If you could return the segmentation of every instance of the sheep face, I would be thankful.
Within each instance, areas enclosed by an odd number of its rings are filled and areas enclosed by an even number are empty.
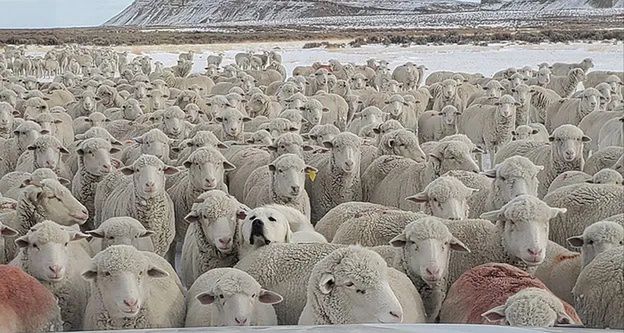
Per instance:
[[[239,218],[244,218],[246,212],[238,207],[231,209],[226,209],[227,213],[218,212],[205,203],[201,203],[194,206],[191,211],[184,219],[190,223],[198,223],[204,233],[208,243],[216,247],[218,251],[224,254],[231,254],[234,248],[234,239],[237,232],[238,222]],[[224,199],[220,199],[218,206],[227,206],[231,204],[231,198]],[[213,192],[219,192],[219,194],[225,194],[219,191],[210,191],[210,195],[218,194]],[[208,202],[213,199],[207,199]]]
[[[109,248],[97,254],[93,259],[91,266],[82,276],[86,279],[92,281],[99,292],[103,306],[110,317],[115,319],[132,318],[137,316],[146,300],[148,279],[168,277],[168,273],[152,265],[146,257],[133,247],[122,245],[116,245]]]
[[[408,130],[400,129],[385,135],[390,136],[390,137],[387,141],[388,148],[390,148],[394,155],[407,157],[419,163],[425,162],[426,156],[420,147],[416,134]],[[382,138],[382,142],[386,139]]]
[[[537,72],[536,77],[538,85],[543,86],[544,86],[550,83],[551,79],[551,71],[547,68],[542,68]]]
[[[150,106],[152,111],[161,110],[165,108],[168,95],[159,90],[152,90],[151,92],[146,95],[148,99],[148,103]]]
[[[563,305],[555,296],[544,290],[536,288],[527,288],[520,291],[508,299],[505,304],[489,310],[481,315],[490,322],[496,323],[500,325],[526,327],[552,327],[558,324],[569,324],[573,321],[565,312]]]
[[[169,157],[169,152],[170,148],[169,145],[169,141],[163,137],[158,137],[149,135],[145,135],[141,138],[132,139],[136,142],[140,144],[140,149],[142,154],[155,156],[160,159],[167,158]]]
[[[265,95],[260,93],[253,94],[247,106],[248,113],[253,117],[259,113],[267,109],[270,102],[270,101],[269,97]]]
[[[450,251],[456,251],[471,252],[468,248],[451,234],[443,223],[435,218],[427,217],[411,223],[407,225],[403,232],[390,241],[391,246],[401,248],[405,262],[408,275],[412,277],[419,277],[430,286],[434,286],[444,282],[444,278],[447,276]]]
[[[457,90],[457,82],[449,79],[442,82],[441,89],[441,94],[443,98],[447,100],[451,99],[456,96]]]
[[[17,94],[11,90],[6,89],[8,90],[1,91],[0,94],[0,102],[5,102],[9,104],[14,107],[16,106],[17,102]]]
[[[143,199],[150,199],[164,193],[165,189],[165,175],[172,175],[178,173],[178,169],[174,167],[166,165],[156,157],[151,155],[143,155],[134,162],[132,166],[125,167],[119,170],[125,175],[132,175],[135,192],[136,195]]]
[[[268,130],[273,138],[278,138],[282,135],[289,132],[297,132],[299,129],[292,122],[287,119],[281,118],[276,118],[271,121],[268,126]]]
[[[281,156],[268,166],[272,176],[272,181],[273,191],[279,198],[292,199],[296,199],[303,193],[305,184],[305,177],[307,173],[317,171],[315,168],[305,165],[304,161],[297,155],[291,154],[287,154]]]
[[[285,109],[293,109],[304,110],[301,108],[304,108],[306,104],[306,99],[303,95],[299,96],[293,96],[291,95],[288,99],[284,100],[284,105]]]
[[[217,151],[210,148],[202,148],[191,155],[184,165],[188,170],[190,183],[195,187],[205,191],[213,190],[223,183],[224,175],[226,171],[234,170],[236,167],[224,159]],[[203,158],[203,156],[209,157],[211,158]]]
[[[405,102],[402,96],[398,95],[393,95],[389,100],[385,102],[386,106],[384,107],[383,111],[390,114],[391,116],[395,118],[400,116],[404,112],[404,108],[409,106],[409,104]]]
[[[172,107],[166,111],[163,116],[163,132],[169,135],[176,136],[180,135],[182,133],[184,126],[184,121],[186,116],[182,110],[178,107]]]
[[[471,150],[465,143],[457,141],[442,142],[436,146],[429,156],[434,169],[437,170],[440,175],[452,170],[463,170],[475,172],[479,172],[479,167],[475,161]]]
[[[228,293],[217,290],[210,292],[206,292],[199,295],[197,297],[201,304],[208,305],[213,305],[217,307],[221,321],[220,326],[249,326],[255,321],[254,314],[255,307],[260,303],[269,304],[275,304],[281,302],[281,296],[275,293],[260,288],[257,293],[249,294],[243,292],[237,293]]]
[[[529,159],[519,156],[515,156],[507,159],[493,169],[482,173],[490,178],[494,178],[492,186],[499,200],[505,203],[521,195],[528,195],[537,196],[539,181],[537,177],[539,172],[543,170],[544,166],[535,166]]]
[[[39,138],[42,131],[41,127],[37,124],[31,121],[26,121],[15,129],[13,133],[17,138],[17,142],[18,150],[22,151],[26,150],[29,146],[33,144],[37,138]]]
[[[153,245],[149,237],[155,233],[150,230],[146,230],[138,221],[129,217],[114,217],[102,223],[98,229],[85,232],[92,237],[101,239],[101,250],[105,250],[109,247],[116,245],[127,245],[132,246],[140,250],[146,250],[153,249]]]
[[[71,192],[56,179],[43,179],[35,183],[31,183],[32,187],[28,189],[25,193],[33,204],[37,205],[37,210],[46,218],[62,225],[70,226],[76,224],[82,224],[88,219],[88,211],[79,201],[72,196]]]
[[[572,162],[583,158],[584,143],[592,141],[590,137],[583,135],[582,131],[573,125],[562,125],[554,130],[549,139],[551,143],[551,153],[553,160],[560,160],[566,162]]]
[[[26,235],[19,238],[15,241],[27,263],[23,264],[24,270],[29,274],[41,281],[56,282],[65,279],[70,264],[69,243],[71,241],[87,238],[89,236],[74,230],[67,230],[54,222],[50,221],[45,221],[32,227]]]
[[[361,139],[353,134],[349,133],[341,133],[335,137],[331,142],[327,141],[323,142],[325,148],[331,149],[332,162],[342,172],[349,174],[359,172],[361,156]]]
[[[363,248],[350,247],[334,251],[314,266],[308,285],[308,303],[311,298],[315,298],[316,305],[331,324],[389,323],[401,323],[403,315],[403,310],[388,282],[388,268],[384,260],[377,254]]]
[[[449,105],[447,106],[446,106],[438,113],[442,118],[443,123],[448,126],[455,126],[456,124],[457,119],[461,114],[461,112],[457,110],[456,106]]]
[[[534,196],[526,195],[522,195],[513,199],[499,210],[494,211],[482,214],[481,218],[497,222],[497,226],[502,229],[502,238],[503,246],[508,254],[513,258],[518,258],[529,266],[538,266],[543,262],[546,255],[546,248],[548,243],[549,225],[549,221],[561,213],[566,213],[566,208],[553,208],[548,206],[542,201]]]
[[[360,90],[366,88],[367,82],[368,81],[364,75],[360,74],[357,74],[351,78],[351,87],[356,90]]]
[[[366,108],[360,112],[355,113],[356,118],[358,115],[361,120],[360,123],[363,126],[379,123],[383,122],[385,119],[385,113],[377,107],[372,106]]]
[[[96,96],[100,98],[100,103],[105,106],[108,107],[114,107],[114,105],[115,99],[118,93],[117,92],[114,88],[113,88],[109,86],[103,85],[97,89]]]
[[[261,145],[270,146],[273,144],[273,139],[269,132],[265,130],[260,130],[255,132],[254,132],[251,137],[247,141],[247,143],[253,144],[257,144]]]
[[[273,243],[289,243],[292,235],[288,221],[285,216],[275,209],[260,207],[247,213],[246,217],[240,226],[241,236],[241,257],[254,249]]]
[[[516,140],[526,140],[530,138],[531,136],[539,133],[539,130],[533,128],[527,125],[520,125],[513,131],[512,132],[513,138],[511,139]]]
[[[613,248],[624,244],[624,228],[620,225],[614,222],[608,221],[601,221],[588,226],[584,231],[582,235],[569,238],[568,243],[573,246],[581,248],[581,252],[583,261],[583,267],[587,266],[596,256]]]
[[[216,121],[221,123],[224,133],[229,136],[235,137],[242,133],[243,129],[244,122],[251,121],[251,118],[244,116],[237,110],[233,108],[226,108],[220,115],[215,118]]]
[[[601,94],[595,89],[589,88],[582,94],[581,99],[580,112],[581,110],[583,116],[591,112],[598,110],[600,105],[600,98]]]
[[[82,165],[88,173],[98,176],[101,176],[109,173],[113,170],[112,167],[111,155],[120,151],[117,147],[112,147],[106,140],[95,138],[85,140],[79,147],[77,150],[78,155],[82,157]]]
[[[413,196],[407,197],[406,200],[425,204],[432,216],[453,220],[462,220],[468,218],[469,208],[467,200],[476,190],[467,187],[460,181],[452,177],[441,176],[427,185],[424,191]]]
[[[14,116],[13,114],[14,110],[12,106],[9,104],[4,102],[0,102],[0,132],[4,132],[9,131],[13,129],[14,120]]]
[[[497,108],[496,109],[496,117],[499,119],[508,119],[515,116],[516,108],[519,104],[515,101],[513,97],[509,95],[505,95],[498,100],[495,104]]]

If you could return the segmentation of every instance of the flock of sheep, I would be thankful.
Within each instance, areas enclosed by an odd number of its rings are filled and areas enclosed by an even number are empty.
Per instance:
[[[252,325],[390,323],[486,323],[520,326],[582,325],[600,328],[624,328],[624,185],[624,110],[622,72],[592,71],[592,60],[502,70],[490,78],[476,73],[432,72],[425,78],[425,67],[410,63],[391,69],[385,61],[370,60],[365,64],[347,64],[334,60],[296,68],[289,76],[277,51],[237,54],[234,65],[222,65],[222,55],[208,57],[204,74],[192,74],[193,53],[181,53],[177,64],[170,68],[145,56],[134,57],[105,48],[64,45],[35,58],[27,54],[24,46],[6,46],[0,56],[0,267],[0,332],[9,332]]]

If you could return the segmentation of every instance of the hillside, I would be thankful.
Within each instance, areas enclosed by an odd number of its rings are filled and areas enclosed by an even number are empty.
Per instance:
[[[549,10],[547,11],[576,9],[592,9],[615,8],[624,8],[624,0],[481,0],[481,10],[509,10],[532,11]]]

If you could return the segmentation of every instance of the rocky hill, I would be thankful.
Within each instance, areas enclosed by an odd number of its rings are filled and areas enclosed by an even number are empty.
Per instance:
[[[574,9],[596,9],[619,8],[624,8],[624,0],[481,0],[481,10],[511,10],[532,11],[549,10],[547,11]]]

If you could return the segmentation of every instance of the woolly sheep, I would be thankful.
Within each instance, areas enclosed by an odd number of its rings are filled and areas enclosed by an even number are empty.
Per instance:
[[[566,74],[560,76],[554,75],[551,76],[550,80],[544,87],[552,90],[564,98],[570,97],[576,90],[579,83],[585,79],[585,73],[583,69],[577,68],[572,69]]]
[[[18,232],[16,230],[4,225],[0,220],[0,264],[5,264],[8,262],[7,257],[5,251],[5,242],[10,240],[8,240],[9,237],[13,237],[18,235]]]
[[[0,281],[0,309],[2,309],[0,317],[0,331],[8,333],[30,332],[34,333],[59,331],[63,329],[61,317],[56,297],[34,278],[23,271],[19,268],[5,265],[0,265],[0,275],[2,278]]]
[[[354,113],[353,119],[348,127],[348,131],[353,133],[358,134],[363,127],[374,124],[378,124],[385,120],[386,116],[386,113],[382,111],[382,110],[375,106],[369,106],[358,112]]]
[[[9,103],[4,102],[0,102],[0,138],[8,139],[12,136],[15,122],[15,118],[14,117],[17,112]]]
[[[469,209],[467,200],[476,190],[466,186],[456,178],[451,176],[441,176],[427,185],[422,192],[416,194],[408,197],[405,199],[414,202],[423,204],[422,211],[427,214],[441,218],[453,220],[460,220],[468,218]]]
[[[82,279],[80,275],[87,266],[90,258],[89,254],[78,240],[89,237],[75,229],[66,228],[52,221],[47,220],[34,225],[27,234],[16,239],[15,243],[20,249],[18,254],[11,264],[20,268],[43,283],[59,300],[62,318],[65,323],[65,330],[82,330],[83,311],[88,297],[88,283]]]
[[[447,287],[446,282],[450,251],[459,251],[470,252],[470,250],[466,247],[450,233],[445,225],[438,218],[424,217],[408,224],[402,232],[390,241],[392,248],[396,249],[388,261],[390,266],[406,274],[423,298],[424,307],[428,322],[435,322],[446,294]],[[379,248],[372,248],[376,251]]]
[[[85,133],[89,129],[93,127],[104,127],[106,123],[111,121],[103,113],[97,112],[92,112],[89,116],[85,117],[79,117],[73,120],[73,124],[74,134],[76,135]]]
[[[551,183],[558,175],[566,171],[577,170],[582,170],[585,162],[583,154],[583,149],[584,143],[591,141],[579,128],[573,125],[567,124],[559,127],[554,131],[549,138],[551,144],[527,141],[515,141],[508,144],[501,149],[496,155],[496,163],[500,163],[508,157],[515,155],[525,156],[537,165],[541,165],[545,167],[538,176],[539,184],[538,193],[539,197],[543,197]]]
[[[407,157],[417,162],[425,162],[426,156],[420,147],[418,136],[412,131],[405,129],[398,129],[384,134],[379,142],[378,150],[380,155],[394,155]],[[368,167],[370,164],[362,164],[362,167]]]
[[[334,125],[330,124],[323,125],[317,125],[311,128],[309,132],[301,136],[309,138],[311,144],[317,145],[322,147],[324,141],[331,141],[336,135],[340,134],[340,130]]]
[[[590,70],[590,69],[594,67],[593,60],[590,58],[585,58],[579,63],[554,63],[548,68],[552,71],[553,75],[567,75],[569,71],[575,68],[579,68],[586,72]]]
[[[613,169],[606,168],[597,172],[592,178],[592,179],[587,181],[587,183],[598,184],[607,184],[622,185],[624,180],[622,175]]]
[[[360,323],[401,323],[403,319],[403,310],[389,282],[390,278],[386,264],[378,254],[360,247],[347,247],[334,251],[313,266],[307,285],[307,301],[298,321],[299,325],[355,324]]]
[[[97,254],[92,260],[89,268],[81,274],[86,280],[91,281],[90,295],[84,313],[84,330],[94,330],[137,329],[183,327],[186,309],[185,298],[186,291],[182,288],[179,280],[173,269],[165,260],[150,252],[142,252],[131,246],[123,245],[114,245]]]
[[[513,136],[512,140],[516,141],[519,140],[525,140],[541,142],[548,142],[548,132],[543,124],[537,123],[532,123],[528,125],[523,125],[517,126],[515,130],[511,131]]]
[[[511,141],[512,136],[511,132],[515,129],[515,115],[516,109],[519,104],[509,95],[503,95],[493,106],[477,104],[466,109],[462,114],[460,127],[471,140],[476,145],[484,149],[488,154],[490,158],[490,166],[493,166],[495,162],[495,154],[502,146]]]
[[[442,323],[473,324],[480,324],[495,323],[501,325],[541,327],[550,327],[560,324],[580,324],[580,320],[572,307],[568,304],[563,302],[550,292],[543,283],[522,270],[507,264],[492,263],[478,266],[466,272],[450,287],[447,298],[444,302],[440,318]]]
[[[618,118],[614,118],[606,122],[600,129],[598,140],[598,145],[599,149],[603,149],[612,146],[624,146],[624,115]]]
[[[406,197],[420,192],[434,179],[450,170],[464,170],[478,172],[479,168],[473,158],[469,147],[461,141],[449,141],[438,144],[430,154],[427,163],[418,163],[409,159],[393,156],[381,156],[367,169],[371,171],[374,164],[383,164],[382,169],[386,171],[378,180],[377,184],[368,188],[372,191],[367,195],[370,202],[411,210],[418,211],[419,205],[406,201]],[[364,177],[368,177],[365,172]]]
[[[551,131],[560,126],[566,124],[570,124],[578,126],[582,119],[589,114],[599,109],[599,102],[601,95],[595,88],[588,88],[582,92],[579,96],[564,100],[548,109],[546,115],[546,119],[545,126]]]
[[[207,191],[217,189],[227,193],[228,189],[224,182],[225,172],[234,170],[235,166],[228,162],[216,148],[208,147],[204,147],[198,149],[190,155],[188,159],[183,163],[185,170],[176,176],[175,184],[168,188],[167,191],[173,202],[175,213],[175,242],[182,242],[186,234],[187,225],[184,218],[199,195]]]
[[[579,276],[573,290],[575,298],[575,306],[582,320],[587,327],[598,328],[603,328],[620,329],[624,328],[624,322],[623,318],[620,314],[624,309],[624,291],[621,283],[621,279],[624,273],[622,266],[624,254],[624,247],[618,246],[607,251],[599,255],[588,265],[583,270]]]
[[[140,136],[133,138],[131,146],[126,146],[123,151],[120,160],[126,165],[130,165],[143,154],[155,156],[166,163],[170,163],[170,147],[171,139],[168,138],[165,133],[158,129],[152,129]]]
[[[221,191],[213,190],[205,193],[198,198],[199,202],[193,205],[190,211],[185,217],[185,221],[189,223],[182,249],[180,275],[181,279],[186,286],[191,286],[200,275],[214,268],[233,266],[238,260],[239,231],[238,222],[246,217],[246,208],[233,197]]]
[[[0,176],[3,176],[8,173],[14,171],[18,160],[21,154],[26,151],[29,146],[33,144],[35,140],[39,137],[42,132],[41,128],[38,124],[31,121],[25,121],[16,128],[13,132],[14,137],[7,140],[0,140],[0,150],[2,153],[0,161]],[[47,133],[47,131],[43,131],[43,133]]]
[[[228,148],[228,146],[221,142],[212,132],[206,131],[198,131],[190,138],[184,141],[177,147],[172,149],[172,151],[178,153],[177,159],[179,163],[184,163],[188,159],[190,155],[198,149],[205,147],[212,147],[222,149]]]
[[[57,138],[49,135],[42,135],[35,140],[27,149],[29,150],[22,154],[17,162],[16,171],[31,172],[40,168],[47,168],[51,169],[60,177],[67,179],[72,178],[71,175],[64,162],[61,155],[65,154],[69,154],[69,152],[61,143]]]
[[[245,122],[249,122],[251,119],[243,114],[235,108],[227,107],[213,119],[222,125],[213,132],[222,141],[231,141],[244,142],[244,135],[243,126]]]
[[[193,284],[189,290],[187,301],[187,311],[185,323],[185,327],[237,326],[277,326],[277,319],[272,305],[281,302],[283,298],[278,294],[264,289],[248,274],[235,268],[216,268],[201,275]]]
[[[151,237],[154,244],[154,252],[164,257],[175,237],[175,218],[173,202],[165,190],[165,175],[172,175],[177,173],[179,169],[166,165],[154,155],[142,155],[131,165],[120,169],[118,173],[110,173],[103,181],[99,183],[96,193],[101,196],[102,202],[100,211],[97,204],[98,196],[96,196],[96,216],[95,223],[96,227],[102,222],[112,217],[123,216],[128,216],[138,219],[145,228],[155,232]],[[106,178],[121,178],[118,185],[109,192],[102,189],[106,184]]]
[[[129,245],[134,247],[141,251],[154,251],[154,246],[149,236],[154,235],[153,231],[145,229],[141,223],[135,219],[130,217],[113,217],[103,222],[97,229],[86,231],[87,234],[93,237],[90,245],[94,253],[98,253],[113,245]]]
[[[396,94],[389,97],[385,102],[385,106],[382,110],[383,112],[388,114],[391,119],[398,120],[405,128],[417,131],[419,127],[419,120],[416,116],[416,113],[412,112],[409,108],[410,105],[407,103],[403,96],[399,94]]]
[[[548,189],[548,193],[552,193],[562,187],[576,184],[580,184],[592,180],[592,176],[584,172],[580,171],[567,171],[562,173],[555,178],[550,185]]]
[[[418,121],[418,133],[421,142],[438,141],[447,136],[457,134],[457,119],[461,114],[455,106],[449,105],[444,107],[441,111],[428,111],[422,114]]]

